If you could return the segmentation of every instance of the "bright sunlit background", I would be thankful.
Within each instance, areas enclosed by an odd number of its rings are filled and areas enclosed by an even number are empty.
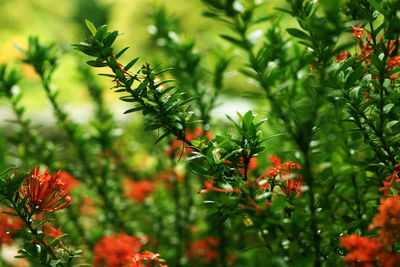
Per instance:
[[[194,36],[196,40],[196,48],[212,63],[211,55],[213,51],[222,49],[235,56],[234,64],[241,64],[238,52],[231,49],[229,44],[221,39],[216,43],[207,40],[219,40],[215,36],[226,31],[225,26],[202,16],[204,9],[200,0],[162,0],[158,1],[140,0],[74,0],[64,1],[42,0],[0,0],[0,8],[2,15],[0,19],[0,63],[16,62],[20,64],[21,53],[16,49],[14,43],[26,48],[28,35],[38,36],[43,42],[55,42],[60,50],[61,55],[58,68],[54,76],[53,83],[60,91],[60,98],[67,107],[73,119],[84,122],[91,115],[91,107],[87,102],[88,96],[76,67],[79,62],[85,62],[84,58],[71,48],[71,44],[80,42],[89,34],[83,21],[86,17],[97,26],[108,24],[110,29],[124,33],[118,38],[116,45],[120,48],[131,47],[123,57],[122,61],[136,57],[140,58],[140,63],[151,62],[160,57],[160,49],[150,41],[150,34],[152,22],[152,5],[165,4],[171,17],[179,19],[182,33],[186,36]],[[23,104],[29,109],[33,120],[39,120],[44,124],[54,122],[50,109],[38,79],[31,67],[19,64],[24,78],[19,85],[24,92]],[[252,107],[242,96],[253,90],[253,85],[236,71],[228,71],[229,81],[227,91],[237,91],[242,93],[235,95],[240,98],[230,103],[236,107],[231,110],[245,112]],[[99,81],[103,84],[106,94],[106,98],[119,119],[123,118],[121,114],[125,107],[117,100],[118,96],[107,90],[111,85],[108,79],[99,77]],[[267,3],[263,8],[262,13],[266,10],[272,11],[279,1],[274,0]],[[0,108],[0,118],[7,118],[12,115],[4,106]],[[216,114],[230,113],[231,106],[221,106]],[[280,18],[287,23],[294,23],[290,18]]]

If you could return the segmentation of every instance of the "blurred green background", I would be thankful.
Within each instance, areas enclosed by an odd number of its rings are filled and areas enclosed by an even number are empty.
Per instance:
[[[237,51],[230,51],[229,44],[215,37],[226,30],[223,25],[202,16],[204,9],[200,0],[162,0],[158,1],[140,0],[72,0],[64,1],[42,0],[0,0],[0,8],[2,15],[0,19],[0,63],[20,62],[21,54],[12,44],[17,44],[26,48],[28,35],[36,35],[44,42],[55,42],[62,52],[60,62],[52,83],[61,91],[59,98],[67,104],[73,118],[80,120],[87,119],[82,114],[90,114],[90,106],[86,105],[88,96],[77,69],[77,64],[86,60],[73,50],[70,44],[82,41],[88,34],[84,21],[85,17],[93,22],[97,26],[107,23],[111,29],[116,29],[123,34],[118,38],[117,45],[121,48],[127,46],[131,47],[123,57],[122,61],[139,56],[142,64],[146,61],[152,62],[156,59],[160,62],[160,53],[155,45],[151,43],[149,30],[152,24],[152,5],[165,5],[172,18],[180,19],[181,33],[186,36],[195,36],[197,49],[206,56],[214,49],[225,50],[236,56]],[[22,64],[21,69],[24,79],[19,85],[24,92],[23,105],[32,111],[32,117],[52,121],[51,112],[45,112],[48,116],[42,116],[44,109],[50,109],[33,69]],[[253,86],[244,78],[239,76],[237,72],[231,70],[228,74],[229,80],[226,91],[234,90],[244,92],[252,91]],[[107,89],[112,85],[107,79],[98,77],[100,81],[104,86],[108,102],[113,105],[116,114],[125,109],[118,100],[118,96]],[[273,0],[265,4],[260,12],[272,12],[274,6],[281,1]],[[0,111],[1,117],[8,117],[7,111],[2,103]],[[244,106],[242,112],[251,107],[243,101]],[[223,114],[227,108],[222,108]]]

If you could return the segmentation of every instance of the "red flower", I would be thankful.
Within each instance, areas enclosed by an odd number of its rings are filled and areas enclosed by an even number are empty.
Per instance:
[[[275,156],[268,156],[272,163],[266,171],[256,180],[259,182],[265,180],[267,180],[263,183],[259,183],[259,187],[261,190],[266,189],[270,189],[272,183],[280,187],[282,191],[285,195],[289,196],[293,193],[295,193],[297,197],[302,195],[301,187],[303,187],[302,176],[295,172],[302,167],[298,164],[293,162],[285,162],[281,164],[281,160]],[[278,192],[274,191],[275,193],[279,194]]]
[[[46,225],[43,232],[48,236],[51,237],[55,238],[55,239],[63,236],[67,234],[61,233],[61,227],[60,227],[56,230],[53,226],[49,225]],[[57,249],[53,247],[50,248],[61,258],[63,258],[59,255],[58,255],[57,250],[60,251],[60,250],[62,251],[64,249]],[[61,247],[65,249],[65,247],[61,240],[59,240],[59,245],[60,243]],[[45,240],[46,244],[48,244],[47,240],[46,242]]]
[[[69,173],[65,171],[61,171],[60,174],[60,178],[62,182],[63,182],[65,186],[65,190],[68,192],[69,192],[73,189],[79,186],[80,182],[73,176]]]
[[[379,207],[379,213],[375,217],[372,224],[370,225],[370,229],[376,228],[380,228],[378,231],[379,236],[383,243],[390,246],[397,241],[396,237],[400,232],[400,196],[394,196],[390,197],[381,199],[381,204]]]
[[[360,237],[354,234],[349,237],[342,237],[341,240],[342,246],[346,247],[349,251],[348,255],[342,260],[351,262],[356,266],[376,266],[375,263],[378,262],[382,267],[400,266],[400,260],[393,250],[393,244],[399,241],[398,240],[400,231],[400,196],[393,196],[381,199],[381,204],[379,207],[379,214],[376,215],[373,222],[370,226],[369,229],[380,228],[377,232],[379,236],[375,238],[364,237]]]
[[[350,251],[342,260],[347,261],[354,263],[360,263],[364,265],[356,265],[358,266],[375,266],[374,262],[376,258],[383,246],[383,244],[373,238],[365,237],[361,237],[354,234],[353,235],[340,238],[341,246],[345,247]]]
[[[275,155],[268,155],[268,157],[270,160],[273,166],[277,166],[281,164],[281,159],[280,159]]]
[[[151,252],[146,250],[140,254],[141,253],[135,254],[132,258],[132,264],[127,265],[127,266],[132,267],[140,267],[145,266],[141,263],[144,261],[146,261],[146,266],[151,267],[151,266],[158,267],[168,267],[167,265],[163,264],[165,261],[164,259],[160,259],[159,256],[161,256],[160,254]],[[155,265],[152,265],[153,261],[155,261]]]
[[[346,53],[345,51],[342,51],[337,57],[335,60],[335,63],[339,63],[344,60],[351,56],[350,53]]]
[[[298,180],[294,180],[289,178],[287,178],[285,182],[282,182],[278,184],[278,185],[286,196],[290,196],[293,192],[294,193],[296,194],[296,197],[301,196],[302,193],[301,188],[303,186],[303,182]]]
[[[121,233],[103,237],[95,246],[94,249],[94,267],[117,267],[130,266],[127,264],[131,263],[132,256],[139,252],[142,246],[139,240],[140,239]]]
[[[364,30],[365,29],[361,28],[361,24],[360,23],[357,27],[353,26],[352,27],[353,31],[353,35],[357,38],[359,38],[363,35],[364,31]]]
[[[395,170],[390,176],[386,177],[384,181],[383,180],[384,187],[380,188],[380,190],[384,191],[385,198],[387,196],[389,196],[389,188],[391,188],[397,191],[400,191],[400,189],[397,183],[400,183],[400,164],[398,164],[395,166]]]
[[[42,175],[39,171],[39,167],[38,165],[36,172],[34,168],[31,170],[30,175],[26,177],[24,182],[21,186],[19,190],[23,197],[28,196],[27,202],[31,209],[37,211],[50,213],[59,210],[69,207],[72,200],[68,193],[65,189],[65,185],[60,178],[61,169],[55,174],[49,175],[48,168]]]
[[[217,247],[219,243],[218,239],[214,237],[209,237],[207,238],[200,239],[198,240],[190,243],[187,255],[190,258],[199,258],[209,263],[216,260],[218,255],[217,252]]]
[[[4,244],[10,244],[12,241],[13,232],[6,232],[7,230],[14,229],[21,229],[23,226],[23,222],[17,217],[3,213],[4,212],[12,212],[12,210],[2,210],[0,214],[0,249],[3,243]]]
[[[371,60],[371,55],[374,51],[374,48],[369,45],[371,44],[367,43],[364,45],[361,44],[361,56],[360,54],[361,61],[365,61],[367,66],[370,64]]]
[[[137,181],[127,180],[125,183],[125,188],[128,188],[126,189],[125,194],[126,198],[130,199],[134,199],[138,201],[139,202],[143,203],[147,196],[155,190],[155,188],[153,182],[148,180]]]
[[[378,261],[381,265],[383,267],[388,267],[399,266],[400,261],[399,256],[389,252],[381,252],[378,257]]]

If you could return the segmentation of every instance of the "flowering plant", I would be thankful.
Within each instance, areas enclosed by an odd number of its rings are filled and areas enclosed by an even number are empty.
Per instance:
[[[143,39],[128,31],[123,35],[115,28],[127,30],[123,26],[93,18],[94,14],[110,12],[111,8],[92,0],[70,3],[78,10],[90,10],[81,6],[87,4],[93,12],[85,21],[87,30],[83,41],[61,51],[58,45],[31,36],[26,46],[19,47],[22,67],[0,64],[0,90],[15,120],[4,126],[0,124],[0,164],[0,201],[2,206],[0,249],[20,247],[17,257],[24,258],[34,266],[283,266],[399,266],[400,117],[400,36],[399,1],[364,0],[360,1],[294,0],[280,1],[272,10],[268,1],[248,0],[201,0],[204,25],[196,39],[189,35],[179,19],[170,14],[170,7],[155,1],[147,7],[153,24],[148,27],[150,35],[146,40],[146,56],[140,55],[140,49],[131,52],[124,42],[133,36],[136,44]],[[34,92],[41,90],[57,123],[38,127],[24,98],[31,95],[24,77],[30,74]],[[63,104],[73,93],[86,96],[93,105],[90,112]],[[68,77],[78,84],[65,93],[64,79],[70,75],[63,64],[73,67],[79,75]],[[115,5],[115,18],[126,10]],[[1,252],[0,266],[10,262]],[[103,91],[111,86],[109,95]]]

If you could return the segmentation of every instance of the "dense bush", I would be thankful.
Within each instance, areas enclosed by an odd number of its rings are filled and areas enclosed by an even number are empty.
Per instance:
[[[279,5],[273,13],[266,13],[266,4],[254,0],[204,0],[204,23],[221,23],[227,30],[209,41],[223,44],[206,58],[208,50],[198,51],[195,38],[186,36],[180,29],[180,20],[172,17],[164,6],[153,4],[150,47],[157,56],[145,60],[155,62],[140,64],[138,58],[126,59],[127,48],[118,47],[119,31],[85,21],[90,34],[84,41],[73,45],[78,61],[88,63],[79,65],[80,79],[86,87],[94,105],[94,115],[86,125],[71,120],[70,110],[63,105],[53,75],[62,57],[54,43],[42,43],[38,37],[30,37],[27,46],[18,47],[23,56],[23,62],[33,68],[52,107],[58,128],[41,129],[32,123],[21,101],[26,88],[18,88],[21,76],[14,63],[0,66],[0,93],[7,99],[15,117],[13,124],[3,128],[0,153],[0,192],[2,203],[0,246],[20,246],[17,258],[27,258],[22,264],[37,266],[366,266],[398,266],[400,222],[400,123],[400,92],[398,78],[400,59],[400,32],[399,1],[362,0],[358,1],[329,1],[289,0]],[[104,97],[104,89],[94,72],[111,82],[111,88],[129,108],[123,113],[133,117],[132,122],[118,122]],[[217,105],[234,100],[228,95],[245,94],[255,108],[243,114],[220,116]],[[282,29],[288,14],[297,21],[297,25]],[[9,258],[2,257],[2,265],[10,265]]]

